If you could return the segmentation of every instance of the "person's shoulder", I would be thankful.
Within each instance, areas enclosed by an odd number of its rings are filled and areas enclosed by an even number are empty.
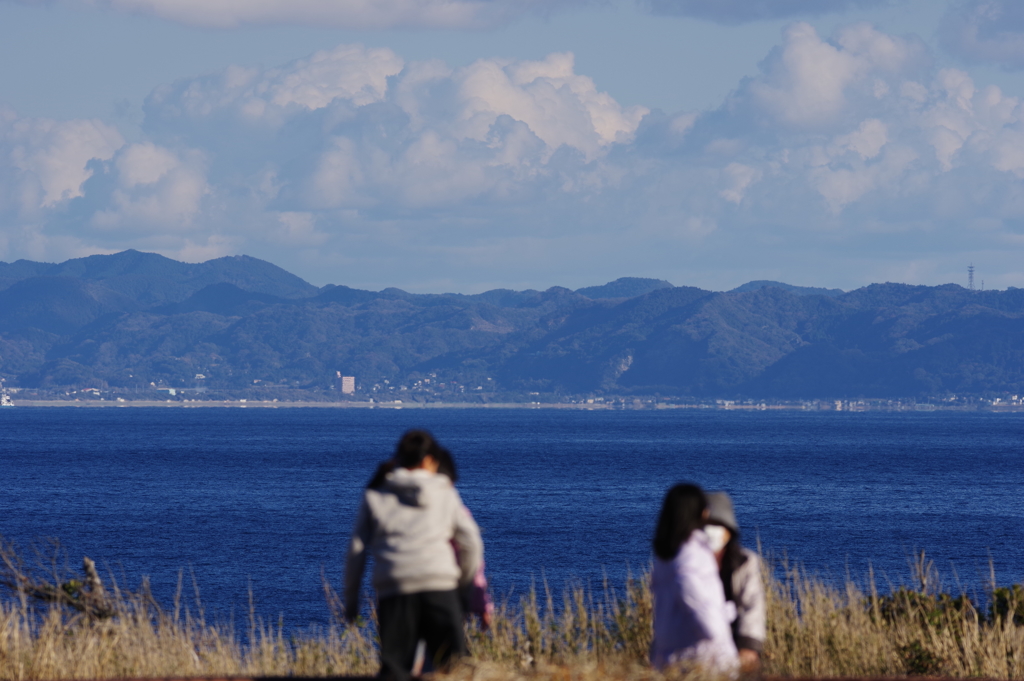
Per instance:
[[[734,580],[738,580],[741,582],[754,578],[760,578],[761,570],[761,558],[758,553],[746,548],[742,548],[743,562],[739,564],[733,572]]]
[[[422,494],[421,503],[425,505],[436,505],[440,504],[444,507],[458,508],[462,506],[461,498],[451,480],[447,475],[431,473],[421,469],[413,471],[416,475],[415,480]]]
[[[711,549],[708,537],[703,531],[698,529],[693,531],[690,537],[683,543],[675,560],[682,565],[704,565],[710,562],[715,563],[714,553]]]
[[[457,494],[454,486],[449,477],[443,474],[430,473],[429,471],[420,471],[419,483],[425,488],[437,491],[444,494]]]
[[[712,553],[710,545],[710,540],[706,532],[702,529],[695,529],[682,545],[681,549],[687,552],[708,553]]]

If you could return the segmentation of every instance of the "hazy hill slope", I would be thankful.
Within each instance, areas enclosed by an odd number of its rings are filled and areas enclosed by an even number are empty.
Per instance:
[[[61,277],[34,277],[16,283],[0,293],[0,332],[34,329],[57,334],[67,334],[93,321],[102,315],[138,309],[138,305],[128,298],[104,286],[91,282]]]
[[[631,369],[637,347],[642,346],[649,336],[688,317],[700,301],[715,295],[689,286],[658,290],[613,306],[593,305],[581,306],[558,319],[549,319],[548,328],[539,329],[501,363],[499,375],[504,384],[535,390],[587,391],[615,387],[621,375]]]
[[[50,263],[43,263],[25,260],[19,260],[12,263],[0,262],[0,290],[4,290],[19,281],[33,277],[44,275],[47,269],[54,266]]]
[[[1023,291],[973,293],[956,286],[918,287],[890,284],[876,285],[838,297],[797,295],[774,286],[739,293],[715,294],[703,291],[689,299],[676,299],[661,290],[612,308],[603,320],[594,309],[572,316],[565,324],[510,356],[501,366],[505,384],[564,391],[609,390],[700,396],[772,396],[793,398],[839,396],[903,396],[946,391],[1024,390]]]
[[[292,274],[270,263],[246,256],[231,256],[196,264],[182,263],[157,254],[129,250],[117,254],[92,256],[70,260],[59,264],[36,263],[21,260],[11,264],[0,263],[0,286],[8,287],[16,282],[38,276],[59,277],[97,282],[111,290],[144,306],[179,302],[205,287],[217,283],[229,283],[243,290],[286,298],[308,297],[318,293],[318,289]]]
[[[801,335],[808,321],[816,315],[834,313],[836,305],[829,298],[796,296],[780,289],[765,289],[742,294],[721,294],[688,287],[658,290],[605,311],[589,310],[576,314],[562,325],[509,359],[502,369],[502,377],[507,383],[572,391],[620,389],[690,395],[729,394],[804,343]]]
[[[811,343],[794,351],[744,386],[751,392],[788,397],[803,395],[911,395],[940,392],[1020,391],[1024,386],[1024,291],[1014,289],[1004,292],[971,292],[957,286],[919,287],[889,284],[870,286],[842,297],[842,314],[817,321]]]
[[[595,299],[620,298],[633,298],[660,289],[674,287],[668,281],[647,278],[623,277],[604,285],[587,287],[576,290],[576,293]]]
[[[198,291],[182,302],[153,308],[152,311],[161,314],[176,314],[199,311],[209,312],[225,316],[242,316],[256,311],[268,305],[286,303],[285,299],[272,295],[245,291],[230,283],[224,282],[210,285]]]
[[[642,348],[633,368],[619,380],[621,384],[637,389],[666,384],[686,394],[707,395],[734,393],[737,388],[804,344],[808,326],[812,321],[835,312],[835,306],[828,298],[810,298],[791,294],[779,289],[762,289],[742,294],[717,294],[702,301],[698,309],[671,327],[652,335]]]
[[[364,302],[347,306],[319,298],[300,301],[268,300],[220,285],[205,289],[183,303],[110,319],[102,327],[88,326],[51,349],[47,356],[52,366],[68,361],[89,369],[95,377],[110,382],[131,379],[144,385],[153,379],[190,386],[196,373],[208,376],[207,386],[223,387],[251,385],[253,381],[326,385],[336,370],[351,372],[366,380],[401,379],[421,365],[448,354],[481,352],[511,334],[533,328],[541,317],[556,309],[565,289],[538,295],[549,302],[529,307],[500,308],[470,296],[418,296],[372,295]],[[467,368],[459,364],[461,380],[478,380],[484,375],[483,367]],[[52,385],[44,369],[26,376],[26,380]],[[218,291],[226,296],[212,304],[207,298]],[[235,300],[238,305],[223,307],[226,301]]]
[[[844,291],[840,289],[831,289],[825,288],[796,286],[780,282],[768,280],[755,280],[742,285],[732,290],[733,293],[739,293],[757,290],[764,288],[779,288],[798,295],[822,295],[830,297],[835,297],[843,295]]]
[[[232,284],[246,291],[271,295],[286,298],[300,298],[316,295],[319,289],[300,278],[271,263],[247,256],[227,256],[194,265],[192,285],[197,289],[210,284],[224,282]]]
[[[0,292],[0,375],[21,386],[106,385],[114,386],[191,385],[201,373],[208,388],[241,388],[259,382],[326,388],[337,370],[356,375],[360,385],[409,383],[434,372],[438,382],[496,385],[499,390],[566,393],[625,393],[712,397],[895,397],[952,392],[1024,391],[1024,290],[973,292],[954,285],[931,287],[881,283],[839,295],[820,295],[769,285],[721,294],[690,287],[658,286],[634,297],[587,295],[556,286],[543,292],[497,290],[475,295],[445,294],[418,295],[392,288],[374,293],[337,285],[316,289],[270,264],[250,258],[227,258],[191,266],[151,254],[128,252],[52,264],[20,262],[0,267],[0,279],[23,277]],[[598,288],[618,293],[620,280]]]

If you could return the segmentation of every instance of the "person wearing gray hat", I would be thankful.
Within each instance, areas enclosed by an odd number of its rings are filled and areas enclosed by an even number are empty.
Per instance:
[[[766,606],[764,588],[762,583],[760,559],[756,553],[742,546],[740,539],[740,530],[729,494],[722,492],[714,492],[707,495],[709,513],[705,530],[711,541],[711,547],[718,561],[726,599],[735,603],[738,617],[732,623],[733,637],[739,653],[742,672],[749,674],[760,672],[760,658],[766,636]]]

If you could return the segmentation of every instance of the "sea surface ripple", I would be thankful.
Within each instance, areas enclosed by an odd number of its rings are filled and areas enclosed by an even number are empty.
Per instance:
[[[459,490],[484,531],[488,575],[498,597],[515,601],[532,584],[548,584],[558,597],[567,580],[579,580],[599,591],[605,577],[613,586],[647,567],[653,524],[665,489],[684,480],[732,493],[746,543],[830,579],[864,578],[872,567],[882,590],[910,581],[909,555],[926,549],[949,589],[979,593],[988,578],[990,558],[1000,583],[1024,582],[1024,415],[972,413],[742,413],[705,410],[644,411],[273,409],[83,409],[15,408],[0,412],[0,534],[26,551],[44,537],[58,537],[75,565],[87,554],[119,582],[133,588],[148,574],[159,599],[169,603],[182,572],[189,599],[193,574],[209,618],[245,620],[250,586],[258,615],[299,628],[330,620],[321,589],[322,570],[338,588],[349,533],[363,486],[405,428],[426,426],[455,454],[461,476]]]

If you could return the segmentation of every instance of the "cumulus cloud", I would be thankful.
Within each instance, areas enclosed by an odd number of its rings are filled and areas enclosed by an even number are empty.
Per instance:
[[[854,8],[882,5],[885,0],[641,0],[641,4],[655,14],[693,17],[724,24],[738,24],[762,20],[774,20],[802,16],[807,16],[848,11]]]
[[[746,190],[749,186],[761,178],[762,173],[753,167],[734,162],[728,164],[723,171],[726,187],[719,193],[721,197],[733,203],[738,204],[742,201]]]
[[[273,127],[283,124],[297,112],[324,108],[337,99],[357,107],[383,100],[388,78],[402,71],[404,61],[388,48],[368,49],[360,45],[341,45],[333,50],[317,52],[307,59],[297,60],[280,68],[265,70],[252,68],[230,67],[219,73],[196,79],[190,79],[158,88],[148,97],[147,105],[150,125],[167,125],[172,119],[225,118],[233,122]]]
[[[98,210],[91,218],[93,224],[101,230],[119,229],[171,231],[190,230],[196,227],[194,219],[201,207],[202,200],[210,191],[205,180],[205,172],[202,153],[192,150],[177,152],[147,142],[124,146],[110,164],[105,164],[104,172],[109,175],[110,191],[106,199],[107,207]]]
[[[483,28],[499,25],[530,11],[550,11],[557,4],[568,4],[575,0],[562,0],[556,4],[548,0],[66,0],[64,4],[149,15],[188,25],[208,27],[227,28],[248,24],[292,24],[322,27],[368,29],[391,28]],[[24,2],[42,4],[50,0],[22,0]]]
[[[99,121],[90,120],[57,121],[45,119],[20,119],[12,112],[0,112],[0,153],[9,159],[6,182],[9,198],[17,203],[19,211],[30,212],[53,206],[82,195],[82,185],[93,173],[86,166],[91,159],[109,159],[124,142],[117,130]]]
[[[589,191],[616,178],[595,166],[616,146],[629,144],[648,109],[639,106],[625,107],[598,89],[590,78],[575,72],[572,54],[555,54],[536,62],[483,59],[456,71],[438,62],[407,64],[391,50],[345,45],[273,69],[229,68],[222,72],[158,87],[145,102],[145,140],[127,145],[113,130],[92,121],[56,123],[5,116],[12,152],[3,172],[23,175],[21,203],[35,211],[50,211],[51,224],[33,225],[36,234],[51,234],[74,223],[78,235],[99,245],[156,245],[164,252],[183,254],[211,253],[240,242],[285,243],[313,248],[335,239],[342,224],[359,230],[383,220],[411,220],[416,211],[456,211],[461,204],[510,203],[552,191]]]
[[[950,69],[933,72],[920,44],[887,35],[865,24],[842,28],[832,40],[823,40],[811,26],[797,23],[786,30],[783,43],[764,63],[761,75],[747,82],[734,95],[729,109],[709,114],[704,124],[731,122],[735,127],[746,124],[742,117],[770,117],[769,135],[750,139],[747,147],[734,154],[762,159],[760,164],[747,163],[767,176],[786,179],[815,190],[833,215],[853,203],[873,199],[876,208],[900,197],[908,206],[930,194],[934,187],[967,168],[989,173],[984,181],[993,181],[992,171],[1015,172],[1018,168],[1014,148],[1021,122],[1021,103],[992,86],[979,90],[966,72]]]
[[[507,116],[524,123],[552,150],[564,145],[578,149],[589,159],[593,159],[610,144],[629,140],[648,109],[636,106],[625,109],[606,93],[599,92],[590,77],[575,74],[573,54],[552,54],[544,61],[524,62],[501,62],[493,60],[480,60],[457,74],[461,134],[468,138],[485,141],[498,117]]]
[[[145,103],[144,139],[126,143],[111,129],[90,121],[37,121],[0,111],[0,197],[0,255],[135,247],[193,259],[242,251],[272,260],[319,281],[371,286],[430,287],[432,282],[463,281],[461,288],[595,283],[592,278],[640,274],[714,287],[716,278],[788,278],[800,271],[802,282],[849,286],[902,271],[919,278],[937,277],[965,257],[1000,265],[985,281],[1018,285],[1016,248],[1024,241],[1024,103],[955,69],[937,69],[923,43],[856,23],[825,37],[799,22],[787,27],[777,48],[713,111],[666,114],[618,102],[575,67],[571,54],[553,54],[536,62],[483,59],[458,69],[437,61],[407,62],[390,50],[346,45],[271,69],[233,68],[157,88]]]
[[[124,141],[116,129],[97,120],[60,121],[19,117],[14,111],[0,107],[0,233],[0,257],[21,257],[38,258],[51,257],[54,253],[80,255],[100,251],[95,243],[85,243],[76,236],[63,233],[54,223],[59,221],[59,212],[72,200],[84,196],[86,182],[95,174],[91,163],[111,158]]]
[[[648,110],[640,106],[625,107],[598,90],[591,78],[575,73],[572,54],[554,54],[541,61],[480,60],[456,71],[436,62],[406,65],[389,50],[371,50],[358,46],[345,46],[269,71],[230,69],[218,74],[157,89],[146,102],[146,128],[155,138],[187,142],[192,148],[214,150],[213,174],[236,171],[239,149],[247,148],[260,159],[260,173],[244,180],[251,191],[288,210],[324,209],[399,210],[451,204],[486,195],[508,195],[530,179],[553,172],[549,162],[559,154],[578,155],[585,162],[603,157],[614,145],[628,143]],[[220,165],[227,154],[231,170]]]
[[[1014,0],[969,0],[953,4],[942,20],[940,34],[943,47],[969,61],[994,63],[1011,70],[1024,69],[1024,4]]]
[[[858,24],[841,29],[833,42],[822,40],[814,28],[807,23],[796,23],[785,29],[783,45],[775,50],[765,62],[762,75],[749,83],[747,90],[756,109],[771,114],[779,123],[801,127],[827,125],[861,107],[853,100],[884,100],[889,93],[892,81],[900,81],[900,75],[917,66],[924,58],[924,47],[920,43],[887,35],[866,24]]]

